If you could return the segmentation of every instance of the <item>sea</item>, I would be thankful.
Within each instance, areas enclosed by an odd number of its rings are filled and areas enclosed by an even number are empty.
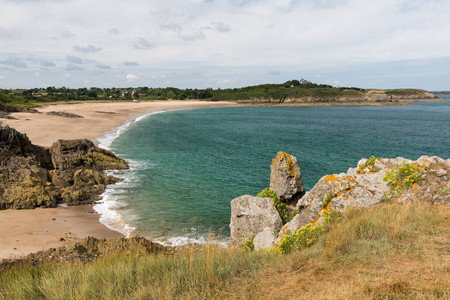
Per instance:
[[[108,171],[124,180],[108,187],[101,201],[93,207],[100,213],[100,221],[108,227],[129,236],[137,235],[153,239],[165,245],[176,246],[188,243],[204,243],[210,234],[225,243],[229,235],[230,200],[242,195],[256,195],[270,184],[270,165],[279,150],[297,156],[306,190],[310,190],[323,175],[345,172],[351,167],[355,167],[360,159],[374,156],[390,158],[401,157],[415,160],[422,155],[439,156],[445,159],[450,158],[450,102],[417,102],[412,105],[392,106],[300,107],[233,107],[178,110],[152,113],[129,121],[98,140],[100,146],[110,150],[130,162],[131,169],[126,171]]]

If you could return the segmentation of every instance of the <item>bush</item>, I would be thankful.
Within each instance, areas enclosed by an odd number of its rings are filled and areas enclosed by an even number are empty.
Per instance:
[[[269,197],[273,199],[273,204],[276,208],[282,219],[283,223],[284,224],[285,224],[291,220],[296,214],[296,213],[291,216],[291,218],[289,218],[288,213],[288,209],[286,203],[283,202],[277,197],[275,192],[270,188],[266,188],[258,194],[257,197]]]

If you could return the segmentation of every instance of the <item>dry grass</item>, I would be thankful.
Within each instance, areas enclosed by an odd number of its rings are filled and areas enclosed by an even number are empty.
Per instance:
[[[384,206],[368,209],[351,209],[344,215],[341,223],[323,236],[320,242],[310,249],[287,256],[285,262],[273,266],[265,271],[265,280],[260,283],[267,299],[450,299],[450,210],[448,206],[434,206],[422,204]]]
[[[219,248],[213,245],[180,249],[175,254],[140,256],[124,254],[105,258],[83,265],[68,264],[60,266],[48,265],[37,268],[24,268],[7,271],[0,274],[0,299],[245,299],[450,299],[450,210],[448,206],[434,206],[427,204],[392,205],[387,204],[369,209],[350,209],[342,217],[342,221],[334,226],[311,248],[285,255],[270,253],[253,253]]]

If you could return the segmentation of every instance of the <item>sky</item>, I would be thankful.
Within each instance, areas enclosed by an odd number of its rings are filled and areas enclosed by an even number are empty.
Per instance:
[[[450,0],[209,0],[0,0],[0,88],[81,87],[128,87],[231,88],[268,83],[280,83],[294,79],[305,79],[313,82],[337,86],[371,88],[420,88],[433,91],[450,89]]]

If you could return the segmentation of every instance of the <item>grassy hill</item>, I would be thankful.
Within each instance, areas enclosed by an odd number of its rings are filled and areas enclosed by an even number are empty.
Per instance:
[[[309,248],[285,254],[266,252],[258,253],[242,250],[224,249],[214,245],[180,248],[173,252],[164,254],[139,255],[129,251],[103,257],[87,263],[47,263],[38,267],[14,267],[9,270],[0,271],[0,299],[228,299],[234,298],[257,299],[450,299],[450,210],[448,206],[417,203],[401,205],[386,204],[370,208],[351,208]]]

